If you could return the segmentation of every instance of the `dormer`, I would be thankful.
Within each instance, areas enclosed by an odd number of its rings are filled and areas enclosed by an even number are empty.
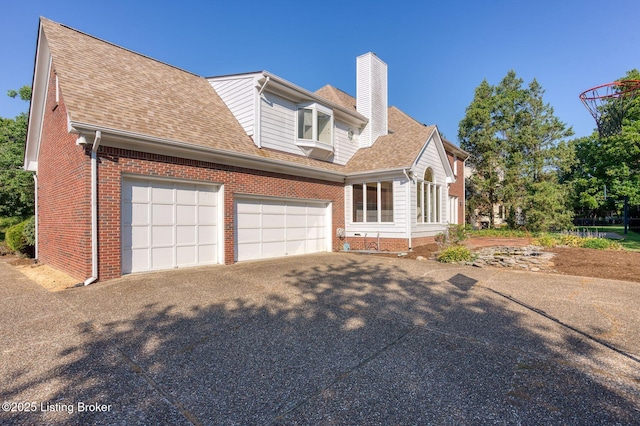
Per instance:
[[[319,159],[326,159],[332,156],[334,152],[334,125],[333,110],[317,102],[305,102],[298,105],[296,119],[296,144],[307,156]]]
[[[367,118],[353,108],[349,108],[309,91],[266,71],[251,73],[207,78],[209,82],[259,148],[268,148],[321,160],[345,164],[359,147],[358,142],[361,131],[368,123]]]

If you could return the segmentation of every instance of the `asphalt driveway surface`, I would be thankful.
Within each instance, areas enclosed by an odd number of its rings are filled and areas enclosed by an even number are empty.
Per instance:
[[[640,284],[585,278],[444,265],[435,263],[349,254],[323,254],[225,266],[217,266],[138,275],[57,293],[49,293],[0,261],[0,403],[0,424],[469,424],[640,424]]]

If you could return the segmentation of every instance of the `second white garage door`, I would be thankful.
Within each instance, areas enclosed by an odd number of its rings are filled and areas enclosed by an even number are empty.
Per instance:
[[[325,202],[258,199],[244,199],[236,202],[236,261],[271,258],[291,255],[321,252],[330,250],[329,243],[329,232],[330,226],[329,203]]]

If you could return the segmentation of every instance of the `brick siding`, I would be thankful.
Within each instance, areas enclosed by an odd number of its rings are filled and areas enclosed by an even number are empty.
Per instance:
[[[121,273],[121,242],[120,238],[121,220],[121,183],[123,174],[151,177],[186,179],[223,185],[224,201],[224,257],[227,264],[234,263],[234,243],[235,239],[234,208],[236,194],[244,194],[303,199],[313,199],[328,200],[332,202],[332,229],[344,227],[344,215],[343,184],[268,172],[260,171],[208,162],[101,146],[99,152],[99,187],[98,191],[99,209],[99,275],[101,280],[118,277]],[[339,242],[334,232],[332,247],[339,248]]]
[[[56,105],[55,76],[52,71],[49,81],[38,161],[38,260],[66,272],[73,277],[82,281],[91,275],[90,191],[90,159],[83,148],[75,143],[77,136],[67,132],[67,115],[62,96]]]
[[[459,158],[457,158],[457,168],[456,181],[449,186],[449,195],[458,197],[458,224],[465,224],[465,205],[464,182],[465,177],[464,174],[464,162]],[[451,167],[454,171],[454,154],[447,152],[447,157]]]

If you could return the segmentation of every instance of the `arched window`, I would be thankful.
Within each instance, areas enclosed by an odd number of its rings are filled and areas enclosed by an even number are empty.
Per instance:
[[[441,223],[441,186],[436,183],[433,170],[429,167],[425,171],[423,179],[417,181],[417,197],[416,199],[417,223]]]
[[[433,171],[430,167],[426,169],[424,175],[424,181],[429,182],[434,182],[433,177]]]

